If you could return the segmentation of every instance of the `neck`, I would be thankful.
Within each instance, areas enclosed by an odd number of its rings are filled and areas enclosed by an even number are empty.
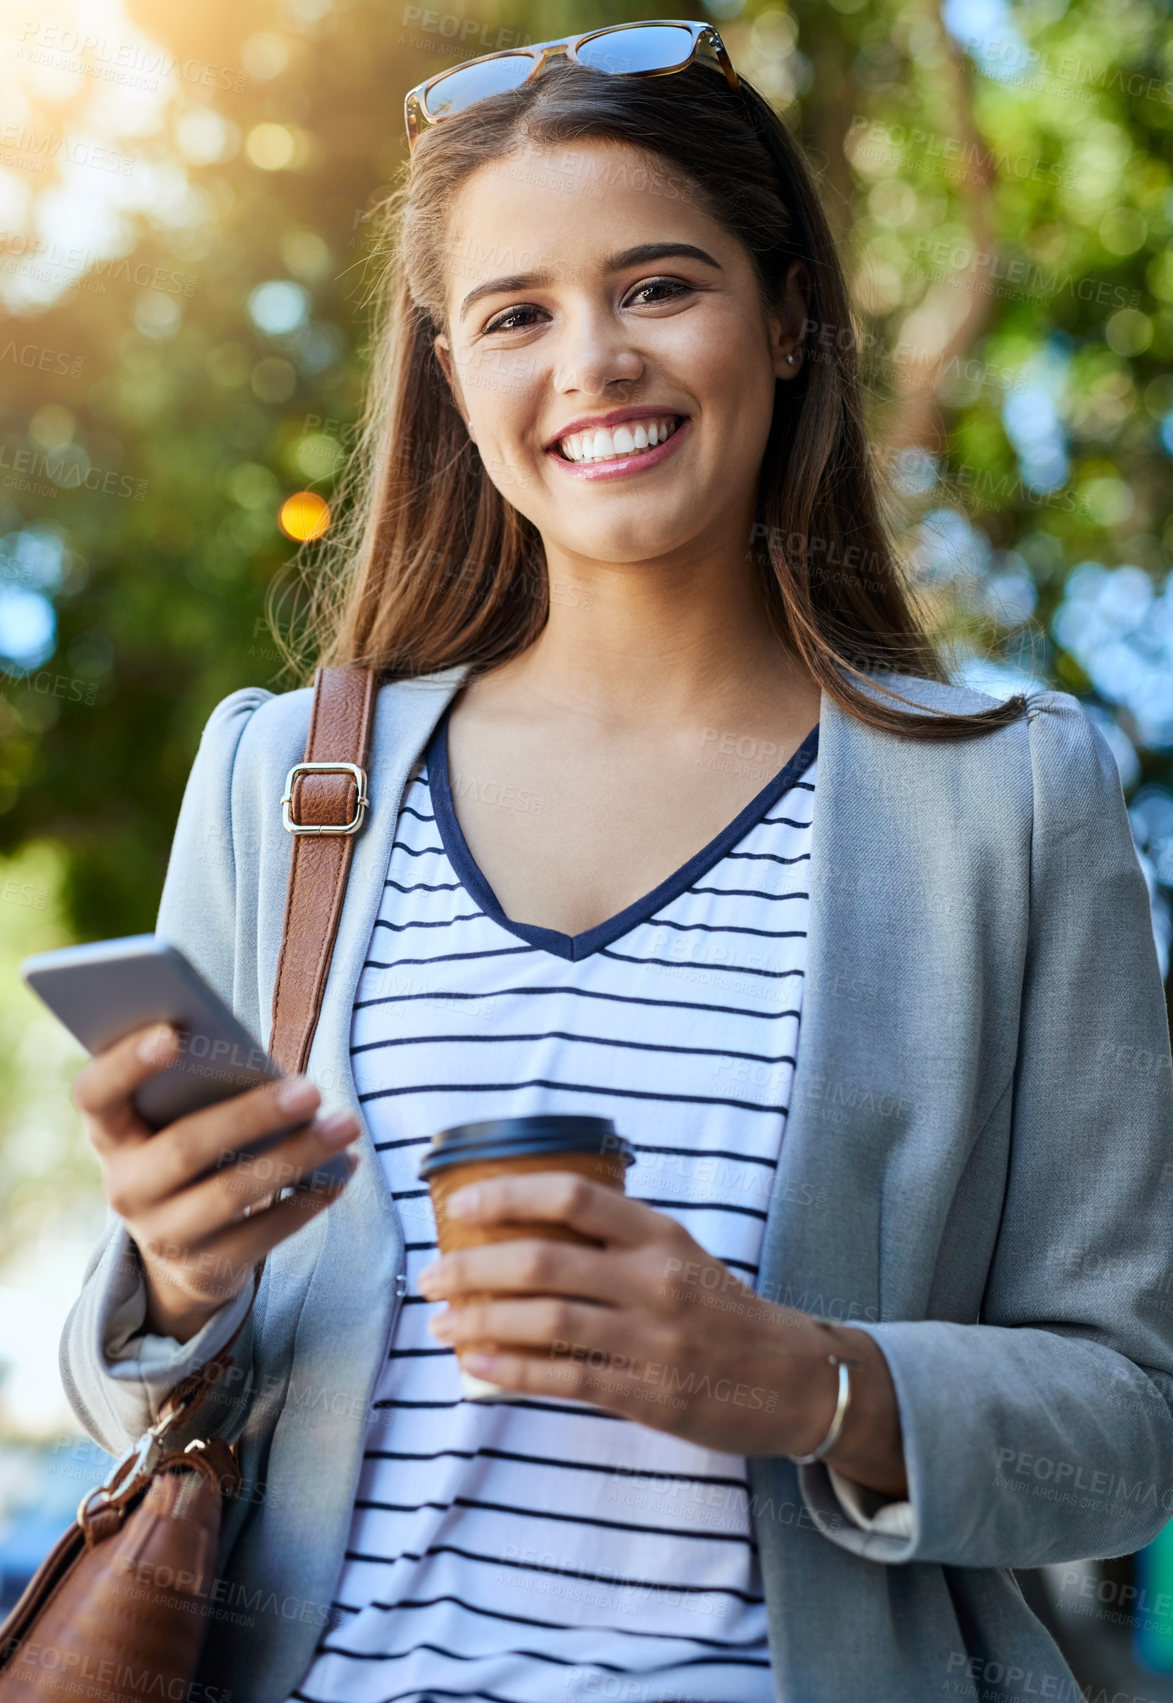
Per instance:
[[[769,627],[754,581],[751,561],[714,550],[668,560],[621,563],[590,561],[547,548],[550,606],[546,627],[527,651],[495,671],[499,678],[558,707],[616,725],[666,726],[711,719],[723,709],[760,700],[774,702],[790,693],[808,700],[813,686],[808,672]]]

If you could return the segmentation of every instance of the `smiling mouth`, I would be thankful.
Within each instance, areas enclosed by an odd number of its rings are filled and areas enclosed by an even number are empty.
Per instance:
[[[677,414],[667,414],[622,423],[610,428],[601,427],[568,434],[555,442],[550,451],[563,459],[577,463],[598,463],[641,454],[657,447],[675,432],[687,417]]]

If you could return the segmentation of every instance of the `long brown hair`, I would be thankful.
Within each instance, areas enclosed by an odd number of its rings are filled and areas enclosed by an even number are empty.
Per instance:
[[[481,101],[424,131],[400,185],[382,203],[370,381],[358,437],[335,494],[338,518],[322,544],[306,546],[291,563],[308,596],[302,634],[315,653],[299,656],[275,633],[287,661],[307,684],[317,664],[359,664],[395,680],[465,663],[473,677],[526,650],[546,623],[550,597],[540,534],[494,485],[468,435],[432,346],[446,322],[445,262],[448,214],[460,185],[476,168],[525,148],[595,138],[641,150],[643,171],[688,191],[749,252],[764,306],[776,300],[790,260],[805,260],[812,287],[808,323],[819,328],[819,352],[807,347],[799,376],[780,387],[759,478],[757,516],[746,548],[757,568],[763,616],[824,690],[849,714],[881,730],[927,739],[969,736],[1018,720],[1029,708],[1022,693],[976,714],[907,712],[855,682],[875,669],[946,682],[949,674],[900,577],[882,520],[865,432],[855,337],[844,275],[808,164],[797,142],[763,98],[744,81],[740,94],[700,61],[672,77],[624,78],[556,59],[523,88]],[[609,148],[601,156],[601,180],[641,163],[626,149]]]

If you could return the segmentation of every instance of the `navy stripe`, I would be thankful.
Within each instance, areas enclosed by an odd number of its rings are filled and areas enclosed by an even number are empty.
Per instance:
[[[531,954],[534,948],[526,946],[521,947],[484,949],[479,951],[445,954],[437,954],[433,957],[417,959],[403,959],[385,962],[372,959],[366,960],[364,966],[382,970],[394,970],[410,967],[428,966],[441,963],[468,962]]]
[[[764,1596],[733,1587],[711,1584],[698,1585],[693,1583],[614,1576],[560,1568],[497,1555],[486,1555],[451,1544],[435,1544],[420,1552],[404,1551],[397,1559],[420,1561],[434,1554],[452,1553],[471,1561],[499,1567],[510,1567],[521,1571],[561,1577],[622,1589],[647,1589],[675,1594],[703,1595],[718,1594],[729,1596],[750,1605],[761,1605],[765,1602]],[[346,1558],[386,1565],[386,1558],[347,1550]]]
[[[608,1002],[679,1010],[716,1012],[724,1016],[746,1017],[774,1021],[780,1017],[799,1016],[798,1010],[776,1011],[741,1008],[725,1004],[716,1005],[643,996],[633,996],[571,986],[509,986],[482,992],[436,989],[425,993],[381,996],[373,999],[356,1001],[355,1010],[388,1003],[399,1003],[420,1000],[434,1001],[438,999],[467,1001],[489,999],[505,996],[536,996],[544,998],[565,994],[586,999],[596,999]]]
[[[694,1528],[612,1520],[601,1516],[559,1512],[526,1504],[522,1505],[489,1501],[459,1495],[442,1502],[425,1500],[413,1506],[357,1497],[353,1506],[388,1512],[412,1514],[426,1508],[446,1513],[455,1507],[491,1512],[537,1523],[547,1521],[578,1526],[584,1525],[626,1533],[739,1544],[754,1552],[759,1547],[753,1538],[742,1532],[720,1533],[706,1527]]]
[[[744,898],[753,898],[773,902],[778,902],[795,897],[795,894],[785,894],[767,893],[756,890],[729,889],[706,887],[691,887],[688,892],[721,897]]]
[[[805,937],[806,930],[782,931],[727,924],[692,923],[688,924],[665,918],[655,918],[649,926],[660,928],[669,928],[679,932],[729,933],[771,939]],[[798,893],[780,896],[809,900],[809,893]]]
[[[381,1653],[355,1652],[336,1645],[319,1644],[319,1652],[365,1662],[385,1662],[404,1659],[423,1649],[452,1661],[487,1661],[506,1656],[518,1656],[543,1662],[553,1666],[581,1671],[585,1664],[581,1659],[554,1655],[544,1651],[517,1647],[473,1653],[458,1652],[446,1646],[422,1640],[402,1651]],[[682,1657],[664,1666],[640,1669],[641,1675],[647,1676],[688,1667],[720,1665],[739,1666],[769,1666],[768,1657],[757,1657],[704,1655],[693,1657]],[[596,1660],[590,1664],[591,1668],[621,1675],[631,1673],[628,1667],[621,1668],[615,1664]],[[470,1694],[463,1691],[446,1694],[464,1699]],[[429,1684],[429,1695],[437,1689]]]
[[[721,1149],[707,1149],[699,1150],[695,1147],[663,1146],[632,1142],[638,1153],[657,1153],[681,1155],[707,1160],[723,1158],[742,1163],[757,1163],[775,1169],[778,1162],[777,1158],[768,1158],[747,1153]],[[792,1059],[783,1062],[794,1062]]]
[[[801,861],[810,861],[811,853],[798,854],[794,857],[786,857],[778,854],[747,852],[731,852],[726,855],[726,861],[741,860],[771,861],[789,866]]]
[[[393,923],[383,918],[376,918],[375,928],[385,928],[390,932],[402,932],[412,928],[421,928],[428,929],[447,928],[461,922],[481,920],[482,912],[460,913],[450,918],[436,921],[429,921],[414,919],[404,923]]]
[[[621,1424],[626,1423],[619,1416],[600,1410],[560,1403],[551,1398],[547,1400],[517,1397],[509,1399],[497,1398],[494,1402],[494,1407],[517,1407],[572,1415],[578,1418],[589,1418]],[[403,1398],[381,1398],[371,1403],[373,1409],[399,1408],[434,1409],[442,1408],[451,1409],[461,1405],[463,1397],[450,1400],[414,1400]]]
[[[703,959],[691,960],[663,960],[618,952],[608,948],[602,948],[599,955],[617,961],[648,966],[707,973],[716,971],[739,976],[755,976],[772,980],[778,980],[803,974],[801,970],[794,968],[778,971],[771,971],[738,964],[727,964]],[[806,938],[806,930],[796,930],[787,932],[787,938]]]
[[[579,1633],[599,1632],[608,1634],[619,1633],[623,1636],[657,1638],[662,1640],[690,1642],[717,1649],[752,1650],[760,1647],[761,1641],[757,1639],[744,1642],[707,1638],[691,1632],[666,1632],[644,1628],[621,1628],[588,1624],[560,1623],[484,1607],[454,1594],[445,1594],[423,1599],[401,1599],[393,1603],[373,1602],[373,1606],[386,1613],[433,1607],[443,1603],[451,1603],[468,1613],[490,1619],[556,1631]],[[351,1614],[361,1612],[359,1608],[332,1602],[331,1607]]]
[[[577,1044],[588,1044],[646,1052],[670,1053],[701,1057],[735,1058],[770,1065],[795,1062],[793,1055],[767,1055],[716,1048],[679,1046],[666,1043],[627,1040],[547,1030],[530,1033],[501,1033],[489,1035],[443,1034],[425,1034],[384,1038],[350,1047],[351,1056],[384,1048],[424,1044],[494,1045],[517,1041],[535,1041],[558,1039]]]
[[[767,1215],[766,1210],[717,1201],[697,1202],[669,1197],[649,1197],[629,1192],[628,1198],[640,1200],[644,1204],[654,1208],[671,1208],[676,1211],[715,1211],[736,1213],[757,1218],[765,1222]]]
[[[459,881],[451,883],[430,885],[425,883],[417,883],[409,886],[405,886],[388,878],[384,883],[384,888],[390,887],[404,894],[420,891],[435,892],[460,890],[461,885]]]
[[[407,855],[414,857],[425,855],[443,854],[444,848],[441,844],[419,848],[412,848],[405,842],[397,838],[392,843],[391,850],[400,849],[407,853]]]
[[[443,1457],[453,1457],[471,1460],[484,1457],[555,1468],[598,1472],[611,1476],[629,1476],[640,1481],[650,1479],[719,1485],[749,1491],[748,1481],[740,1477],[703,1474],[687,1474],[638,1469],[627,1474],[612,1461],[597,1463],[555,1458],[485,1446],[472,1450],[446,1448],[428,1453],[386,1450],[367,1450],[364,1458],[380,1458],[422,1461],[428,1461]]]
[[[410,1084],[370,1091],[357,1095],[360,1104],[408,1094],[437,1093],[461,1094],[498,1092],[511,1093],[522,1087],[541,1087],[553,1091],[671,1103],[728,1106],[755,1113],[765,1113],[771,1116],[784,1115],[786,1109],[758,1102],[746,1101],[720,1096],[693,1095],[572,1083],[562,1083],[542,1078],[528,1078],[503,1082],[456,1083],[451,1081]]]

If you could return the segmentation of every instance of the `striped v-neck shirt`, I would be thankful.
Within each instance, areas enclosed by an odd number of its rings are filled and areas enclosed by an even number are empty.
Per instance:
[[[651,893],[604,924],[574,937],[507,919],[465,844],[449,779],[445,714],[405,790],[377,921],[357,990],[350,1045],[359,1100],[406,1230],[407,1287],[386,1362],[378,1376],[334,1618],[294,1696],[317,1703],[413,1703],[457,1697],[504,1703],[570,1703],[579,1698],[691,1699],[703,1703],[774,1703],[766,1615],[745,1458],[698,1446],[575,1400],[519,1397],[485,1404],[462,1400],[455,1355],[425,1329],[434,1310],[415,1287],[415,1274],[437,1257],[434,1216],[417,1168],[434,1132],[459,1122],[548,1111],[608,1115],[637,1150],[626,1192],[672,1217],[752,1288],[787,1112],[802,1006],[818,728],[724,831]],[[541,800],[520,792],[509,807],[540,808]]]

